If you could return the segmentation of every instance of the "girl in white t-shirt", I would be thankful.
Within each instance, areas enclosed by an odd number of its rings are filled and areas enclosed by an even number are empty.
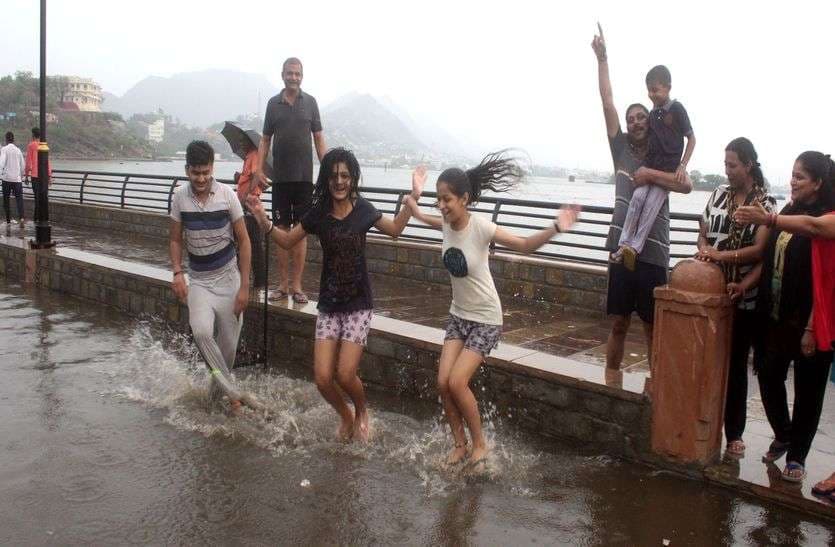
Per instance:
[[[439,365],[438,385],[443,405],[454,439],[454,447],[446,461],[449,466],[464,461],[468,454],[467,437],[463,428],[466,421],[473,444],[468,463],[470,467],[485,463],[488,450],[483,434],[477,402],[469,386],[470,379],[492,349],[497,346],[501,332],[502,320],[501,303],[489,269],[489,249],[491,241],[516,252],[529,253],[549,242],[556,234],[567,230],[574,224],[579,212],[578,206],[564,206],[549,226],[526,237],[513,235],[484,218],[470,213],[467,206],[476,202],[484,189],[495,192],[504,192],[519,184],[525,173],[514,159],[506,156],[505,150],[486,155],[479,165],[466,171],[452,167],[442,172],[437,181],[437,206],[442,216],[427,215],[421,212],[415,200],[407,196],[406,201],[416,219],[443,231],[443,262],[450,274],[453,295],[449,319]]]

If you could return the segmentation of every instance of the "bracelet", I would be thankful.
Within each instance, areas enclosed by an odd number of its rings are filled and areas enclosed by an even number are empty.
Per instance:
[[[271,222],[270,225],[269,229],[266,232],[267,235],[269,235],[273,230],[275,226],[273,222]]]
[[[766,221],[766,226],[770,228],[772,227],[776,227],[778,213],[769,213],[769,214]]]
[[[184,271],[181,270],[173,272],[173,276],[171,277],[175,277],[179,274],[183,274],[183,272]]]
[[[559,226],[558,224],[558,220],[556,219],[553,220],[553,225],[557,234],[563,233]]]
[[[804,329],[805,331],[814,332],[814,328],[812,327],[806,326]]]

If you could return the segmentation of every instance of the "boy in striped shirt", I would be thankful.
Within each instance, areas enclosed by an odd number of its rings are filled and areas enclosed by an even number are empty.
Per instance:
[[[176,296],[188,305],[190,324],[195,342],[211,373],[210,401],[215,401],[222,393],[228,396],[233,413],[238,414],[242,403],[252,407],[260,407],[252,396],[238,390],[232,381],[230,371],[234,365],[244,312],[248,301],[251,248],[244,222],[242,207],[234,191],[213,179],[214,150],[206,141],[193,141],[187,146],[185,171],[190,183],[176,190],[171,202],[170,254],[173,270],[172,288]],[[183,245],[187,253],[189,281],[187,285],[182,265]]]

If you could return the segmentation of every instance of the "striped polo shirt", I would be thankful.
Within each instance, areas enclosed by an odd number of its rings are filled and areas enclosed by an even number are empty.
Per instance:
[[[232,224],[243,217],[242,206],[234,191],[225,185],[213,180],[208,200],[202,204],[195,196],[189,183],[177,189],[172,199],[171,218],[183,225],[183,239],[188,257],[188,271],[191,281],[211,282],[224,276],[229,270],[237,268],[235,238]]]

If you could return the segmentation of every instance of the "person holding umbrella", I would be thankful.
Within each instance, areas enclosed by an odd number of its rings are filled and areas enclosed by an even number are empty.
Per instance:
[[[254,279],[254,287],[266,287],[266,260],[263,242],[258,224],[247,207],[246,200],[249,195],[261,196],[262,191],[268,186],[266,179],[273,176],[271,161],[265,167],[265,178],[257,181],[254,175],[257,169],[258,153],[258,144],[261,138],[260,134],[251,129],[245,129],[232,122],[226,121],[221,133],[228,142],[233,152],[244,161],[241,171],[235,173],[236,192],[244,211],[245,224],[250,240],[252,251],[252,268]]]

